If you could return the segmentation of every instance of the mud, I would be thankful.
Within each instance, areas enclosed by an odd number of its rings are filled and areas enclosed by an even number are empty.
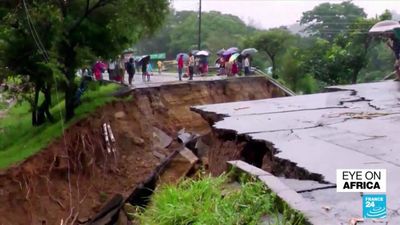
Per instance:
[[[131,95],[131,100],[123,100],[111,103],[99,109],[86,118],[79,121],[66,130],[63,137],[55,141],[39,153],[29,158],[23,162],[2,172],[0,176],[0,223],[9,225],[44,224],[75,224],[79,221],[84,221],[96,214],[107,201],[117,194],[121,194],[125,198],[131,195],[136,186],[144,181],[162,161],[157,155],[169,156],[174,150],[170,147],[164,149],[162,145],[154,136],[154,126],[175,139],[178,131],[184,127],[186,131],[204,135],[210,131],[208,123],[197,114],[190,111],[190,106],[205,104],[261,99],[285,95],[282,91],[267,80],[260,77],[189,83],[143,89],[136,89],[124,95]],[[101,127],[104,122],[110,123],[116,140],[115,146],[116,152],[111,154],[107,152],[105,144],[103,140]],[[225,154],[230,154],[227,148],[237,146],[235,142],[227,143],[219,148],[226,150]],[[171,145],[176,146],[176,140]]]

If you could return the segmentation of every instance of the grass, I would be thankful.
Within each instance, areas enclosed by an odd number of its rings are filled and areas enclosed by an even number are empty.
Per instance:
[[[10,108],[5,117],[0,119],[0,168],[5,168],[22,160],[36,153],[46,146],[55,138],[60,137],[63,133],[63,128],[65,129],[72,124],[97,108],[115,99],[110,94],[117,90],[118,86],[117,84],[100,85],[96,83],[89,84],[89,90],[82,96],[82,104],[75,110],[76,114],[75,118],[66,124],[62,123],[62,118],[64,114],[64,103],[63,96],[53,94],[53,104],[51,109],[52,115],[56,118],[56,123],[47,123],[38,127],[33,127],[31,124],[31,114],[29,111],[30,107],[27,102],[23,102]]]
[[[8,106],[9,105],[5,102],[2,102],[0,99],[0,110],[3,110],[7,108]]]
[[[229,225],[244,224],[249,225],[260,224],[260,219],[266,217],[271,217],[274,225],[303,225],[303,217],[286,207],[283,212],[279,212],[278,201],[276,195],[267,190],[261,182],[255,181],[251,181],[243,182],[238,190],[234,191],[222,192],[227,181],[227,176],[221,176],[216,178],[206,177],[199,180],[186,180],[176,186],[166,186],[162,187],[154,193],[151,204],[144,212],[138,213],[137,217],[140,223],[146,225],[189,225],[221,225],[219,224]]]

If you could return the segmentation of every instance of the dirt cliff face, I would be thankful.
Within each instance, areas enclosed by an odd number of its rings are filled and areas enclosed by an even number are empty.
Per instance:
[[[38,224],[60,224],[62,219],[65,224],[75,224],[88,218],[96,213],[105,202],[118,192],[127,197],[137,185],[145,180],[151,174],[153,169],[161,162],[160,155],[168,156],[173,150],[169,148],[162,148],[154,131],[154,127],[159,128],[174,138],[178,130],[184,128],[188,131],[203,134],[209,132],[209,125],[199,114],[190,111],[190,106],[196,105],[268,98],[278,96],[284,96],[283,92],[263,77],[252,77],[226,80],[188,83],[134,90],[127,94],[132,96],[132,100],[123,100],[106,105],[66,130],[63,137],[53,142],[49,146],[20,164],[2,172],[0,176],[0,224],[15,225]],[[116,151],[109,153],[102,135],[102,125],[106,122],[110,124],[116,141],[114,147]]]

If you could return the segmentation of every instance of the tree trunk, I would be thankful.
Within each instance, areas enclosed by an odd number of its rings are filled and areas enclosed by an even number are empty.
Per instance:
[[[66,113],[65,116],[65,120],[68,121],[74,117],[75,115],[75,110],[76,106],[75,101],[76,89],[77,89],[74,78],[75,78],[75,73],[74,69],[76,57],[76,53],[74,51],[74,46],[76,46],[72,43],[65,42],[63,45],[63,49],[65,53],[64,64],[65,67],[64,72],[67,82],[65,90],[65,109]]]
[[[74,117],[75,115],[75,98],[76,86],[74,82],[74,76],[70,74],[69,75],[67,74],[68,83],[66,88],[65,91],[65,109],[66,111],[65,120],[68,121]]]

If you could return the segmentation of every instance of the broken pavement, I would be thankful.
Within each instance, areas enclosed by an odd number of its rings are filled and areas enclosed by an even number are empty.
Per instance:
[[[362,201],[360,193],[337,193],[334,185],[336,181],[336,169],[352,168],[357,169],[367,168],[382,169],[387,169],[388,177],[387,192],[388,224],[400,224],[400,198],[397,192],[400,188],[400,181],[397,176],[400,172],[400,155],[397,151],[400,142],[399,138],[400,110],[399,97],[400,83],[391,81],[384,82],[332,87],[326,90],[335,92],[260,100],[200,106],[191,109],[201,114],[206,120],[218,118],[213,125],[214,130],[234,132],[236,136],[255,141],[263,141],[272,146],[275,158],[281,160],[288,161],[296,166],[309,172],[321,175],[321,182],[329,185],[320,187],[314,183],[294,182],[282,179],[289,186],[295,190],[301,189],[302,196],[327,211],[344,224],[348,224],[349,219],[362,216]],[[303,187],[308,186],[309,190]]]

